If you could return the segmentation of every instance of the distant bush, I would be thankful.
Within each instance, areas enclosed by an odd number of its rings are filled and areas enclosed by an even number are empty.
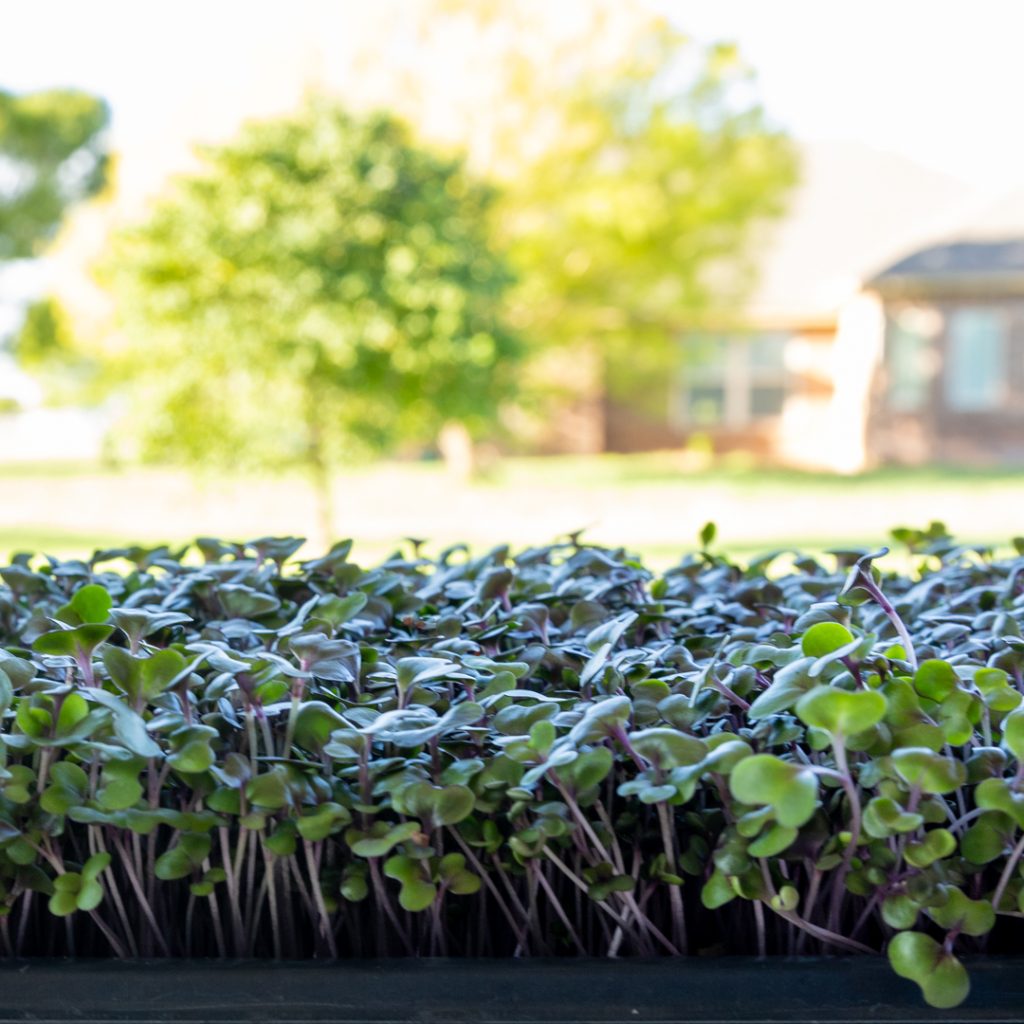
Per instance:
[[[195,563],[165,548],[98,552],[89,562],[15,559],[0,586],[0,950],[4,955],[348,957],[880,952],[937,1007],[961,1003],[969,988],[957,951],[1021,951],[1024,913],[1024,560],[956,546],[940,530],[900,532],[915,570],[882,578],[866,551],[736,565],[713,553],[710,527],[699,552],[657,577],[623,552],[568,543],[511,554],[504,547],[474,559],[461,548],[359,568],[346,541],[321,558],[292,563],[299,540],[199,541]],[[102,570],[115,557],[134,569]]]

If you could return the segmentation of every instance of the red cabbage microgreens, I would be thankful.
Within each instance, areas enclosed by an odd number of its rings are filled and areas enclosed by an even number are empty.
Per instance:
[[[969,991],[959,953],[1021,951],[1024,938],[1024,558],[956,546],[936,523],[927,532],[900,530],[913,571],[883,575],[866,552],[837,552],[820,561],[788,553],[740,566],[709,550],[715,531],[702,530],[701,550],[658,577],[625,552],[570,541],[513,555],[504,547],[473,559],[460,546],[429,560],[419,548],[367,570],[351,561],[348,541],[318,559],[293,563],[294,537],[234,544],[203,538],[199,565],[166,548],[102,551],[86,562],[16,558],[0,578],[0,955],[318,957],[881,953],[936,1006],[958,1005]]]

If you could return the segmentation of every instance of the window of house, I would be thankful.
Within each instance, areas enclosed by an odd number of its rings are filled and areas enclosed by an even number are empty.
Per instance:
[[[885,360],[888,373],[887,404],[891,409],[901,412],[917,412],[924,408],[928,401],[932,372],[932,337],[934,332],[925,316],[917,315],[919,311],[911,309],[896,312],[886,319]]]
[[[775,333],[689,337],[684,341],[685,361],[682,370],[681,400],[673,416],[679,426],[704,428],[721,427],[742,427],[754,421],[780,415],[787,393],[787,374],[784,357],[788,335]]]
[[[965,412],[985,411],[1000,406],[1004,400],[1007,369],[1006,350],[1006,322],[999,309],[984,307],[965,307],[956,310],[948,316],[946,355],[943,378],[946,403],[950,409]]]
[[[750,392],[749,415],[751,419],[781,415],[787,392],[787,376],[785,364],[785,349],[788,337],[778,334],[756,335],[747,342],[750,379]]]
[[[687,424],[702,427],[710,427],[723,423],[727,416],[726,382],[729,376],[730,354],[727,338],[713,336],[699,336],[686,341],[686,359],[682,419]]]

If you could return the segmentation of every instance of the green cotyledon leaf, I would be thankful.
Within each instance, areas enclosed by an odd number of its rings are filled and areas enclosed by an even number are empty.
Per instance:
[[[755,754],[739,762],[730,774],[729,787],[734,798],[746,804],[765,804],[771,806],[779,825],[796,828],[805,824],[813,814],[817,803],[818,783],[816,775],[809,768],[783,760],[771,754]]]

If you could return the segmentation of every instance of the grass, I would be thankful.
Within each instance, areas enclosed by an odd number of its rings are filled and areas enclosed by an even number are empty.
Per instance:
[[[517,547],[542,543],[582,527],[595,542],[625,546],[657,566],[667,566],[694,545],[700,526],[710,518],[718,522],[720,547],[741,556],[775,548],[799,548],[810,551],[884,543],[894,525],[922,526],[942,518],[959,538],[972,543],[1004,543],[1022,528],[1018,510],[1024,503],[1024,471],[968,469],[878,470],[855,478],[730,464],[694,470],[678,452],[630,456],[562,457],[504,460],[473,483],[451,480],[440,463],[385,463],[340,473],[334,483],[335,535],[354,537],[357,557],[366,563],[386,556],[408,535],[428,538],[433,547],[464,541],[477,550],[508,542]],[[268,534],[296,534],[311,537],[310,550],[319,550],[315,497],[304,478],[194,478],[178,470],[62,465],[0,466],[0,560],[14,551],[41,551],[63,557],[85,556],[95,548],[135,543],[182,543],[203,534],[245,539]]]
[[[930,466],[912,468],[888,466],[870,470],[853,477],[822,471],[810,471],[774,466],[761,468],[751,456],[740,455],[726,456],[712,466],[701,465],[698,457],[686,452],[661,451],[635,454],[606,454],[598,456],[565,456],[507,459],[498,463],[485,479],[500,484],[524,475],[534,479],[564,479],[581,486],[616,484],[679,484],[682,477],[700,484],[720,483],[760,488],[766,485],[791,485],[803,488],[833,488],[848,491],[851,485],[898,489],[927,489],[932,487],[974,483],[1024,485],[1024,470],[1010,467]],[[431,463],[420,463],[420,467],[430,467]]]

